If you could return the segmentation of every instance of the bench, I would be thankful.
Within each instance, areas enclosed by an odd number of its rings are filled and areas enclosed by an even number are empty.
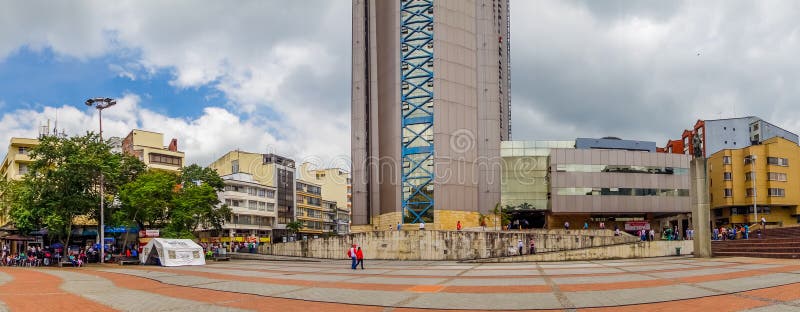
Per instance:
[[[72,262],[68,261],[62,261],[60,262],[59,263],[59,267],[65,267],[65,266],[69,267],[73,266]]]
[[[129,265],[135,265],[140,264],[140,260],[136,259],[131,259],[129,260],[119,260],[118,263],[120,266]]]
[[[217,261],[230,261],[230,256],[217,256],[212,258],[214,259],[212,260]]]

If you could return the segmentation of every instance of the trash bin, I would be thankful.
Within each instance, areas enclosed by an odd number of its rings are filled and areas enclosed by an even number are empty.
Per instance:
[[[675,249],[677,257],[678,256],[682,255],[681,254],[681,247],[676,247]]]

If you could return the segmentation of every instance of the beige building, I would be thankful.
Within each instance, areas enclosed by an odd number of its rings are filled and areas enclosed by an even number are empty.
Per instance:
[[[122,141],[122,151],[126,153],[137,157],[146,164],[148,168],[177,172],[184,166],[184,160],[185,156],[183,152],[178,151],[177,140],[173,138],[170,142],[168,146],[164,146],[164,137],[162,133],[133,129]]]
[[[356,230],[383,229],[398,222],[411,223],[426,222],[431,229],[454,229],[458,220],[466,227],[477,227],[479,213],[489,213],[500,200],[500,141],[510,139],[508,0],[446,1],[403,0],[398,1],[352,0],[352,90],[353,225],[361,225]]]
[[[351,178],[350,173],[338,168],[316,169],[312,169],[312,165],[308,163],[303,163],[300,167],[300,175],[301,179],[320,185],[321,189],[322,200],[330,205],[332,202],[333,206],[329,209],[333,216],[331,217],[336,225],[334,231],[340,234],[345,234],[349,232],[350,221],[351,217],[352,193]]]
[[[273,238],[280,241],[288,239],[286,224],[295,220],[295,210],[296,206],[295,195],[295,162],[291,159],[273,154],[251,153],[237,150],[228,152],[208,166],[217,171],[220,176],[224,176],[236,173],[245,173],[251,175],[254,182],[276,189],[276,205],[277,219],[273,229]]]

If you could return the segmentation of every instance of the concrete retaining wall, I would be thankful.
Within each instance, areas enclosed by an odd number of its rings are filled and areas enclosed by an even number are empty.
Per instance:
[[[593,260],[616,259],[645,258],[651,257],[676,256],[676,247],[681,247],[681,255],[687,255],[693,253],[693,241],[687,240],[685,241],[667,241],[637,242],[628,244],[597,247],[573,250],[569,250],[531,255],[475,260],[475,262],[521,262],[534,261],[538,262],[553,261],[576,261]]]
[[[558,251],[628,243],[637,241],[637,238],[626,234],[622,236],[613,236],[612,230],[530,230],[513,232],[445,231],[427,231],[406,230],[402,231],[375,231],[332,237],[268,245],[259,250],[263,253],[282,256],[293,256],[332,259],[346,259],[347,250],[354,244],[361,246],[366,258],[371,259],[402,260],[458,260],[477,259],[506,256],[516,253],[509,250],[517,245],[517,241],[521,239],[525,245],[524,251],[527,252],[531,237],[535,241],[538,251]]]

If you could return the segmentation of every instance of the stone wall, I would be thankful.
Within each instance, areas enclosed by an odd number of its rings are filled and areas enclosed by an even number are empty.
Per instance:
[[[554,261],[582,261],[591,260],[622,259],[673,256],[677,255],[676,251],[676,247],[681,247],[681,255],[688,255],[693,253],[693,241],[689,240],[682,241],[663,241],[641,242],[619,245],[604,246],[573,250],[569,250],[547,253],[538,253],[534,255],[528,255],[509,257],[474,260],[477,262],[524,262],[533,261],[537,262]]]
[[[312,239],[264,246],[261,252],[274,255],[334,259],[346,259],[347,250],[354,244],[360,245],[367,259],[419,260],[461,260],[497,257],[516,254],[515,248],[519,239],[525,244],[524,253],[528,250],[530,239],[534,239],[538,251],[557,251],[636,242],[637,238],[626,234],[622,236],[614,236],[611,230],[546,230],[506,231],[502,232],[490,231],[485,232],[475,231],[442,231],[406,229],[402,231],[377,231],[358,233],[342,236]]]

